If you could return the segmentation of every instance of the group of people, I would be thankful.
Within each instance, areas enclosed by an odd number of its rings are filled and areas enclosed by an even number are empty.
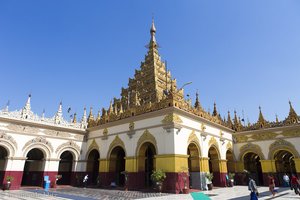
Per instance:
[[[300,179],[297,178],[296,175],[292,174],[291,178],[291,180],[287,174],[284,174],[283,178],[284,184],[285,187],[289,187],[296,192],[294,193],[300,195]],[[255,182],[252,176],[250,175],[248,175],[248,188],[250,192],[250,200],[258,200],[259,193]],[[269,186],[269,190],[272,194],[273,198],[275,195],[278,191],[275,187],[275,180],[273,176],[274,175],[269,174],[268,176]]]

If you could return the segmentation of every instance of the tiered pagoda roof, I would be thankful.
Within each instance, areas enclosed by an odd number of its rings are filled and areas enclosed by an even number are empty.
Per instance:
[[[150,31],[150,41],[148,45],[148,51],[143,62],[141,64],[140,69],[135,70],[134,78],[129,78],[128,88],[121,88],[121,97],[112,100],[108,109],[102,109],[101,118],[99,114],[96,120],[95,120],[91,110],[88,120],[88,127],[92,127],[126,118],[169,107],[175,107],[197,115],[218,124],[226,125],[225,121],[221,118],[216,109],[216,105],[214,105],[214,111],[212,116],[202,108],[199,99],[197,91],[195,107],[191,105],[191,101],[184,99],[184,92],[183,87],[179,88],[177,86],[176,79],[172,79],[171,72],[167,70],[166,63],[162,61],[158,51],[158,45],[156,39],[156,30],[154,22],[153,20]]]

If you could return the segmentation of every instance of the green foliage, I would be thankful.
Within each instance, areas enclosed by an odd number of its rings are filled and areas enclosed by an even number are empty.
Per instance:
[[[163,182],[165,180],[166,176],[165,172],[164,172],[160,169],[154,171],[153,169],[153,173],[151,175],[151,180],[154,182]]]
[[[205,174],[205,177],[210,181],[212,181],[213,177],[213,173],[206,172],[208,173]]]
[[[12,176],[6,176],[6,181],[8,182],[12,182],[14,179],[14,177]]]
[[[235,173],[229,173],[228,175],[229,179],[234,179],[235,175]]]

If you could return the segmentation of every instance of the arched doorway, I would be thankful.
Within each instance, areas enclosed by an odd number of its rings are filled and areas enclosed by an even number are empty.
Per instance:
[[[112,151],[110,157],[109,167],[109,171],[112,175],[113,177],[113,181],[119,186],[124,186],[124,182],[125,180],[124,175],[121,174],[122,171],[125,171],[125,152],[123,148],[119,146],[116,146]]]
[[[200,163],[199,159],[200,157],[199,150],[196,144],[192,143],[190,143],[187,150],[188,160],[188,165],[189,175],[189,180],[190,188],[199,189],[201,189],[201,182],[200,167]]]
[[[95,149],[89,153],[87,163],[87,167],[86,171],[88,172],[89,176],[89,183],[93,185],[95,185],[97,184],[97,180],[99,172],[99,160],[100,156],[99,152]]]
[[[256,181],[257,185],[263,185],[263,176],[262,169],[261,165],[260,158],[256,153],[251,152],[244,154],[244,166],[245,170],[247,170],[251,175],[255,181]]]
[[[227,165],[227,169],[228,173],[234,173],[235,171],[235,167],[234,158],[233,154],[231,150],[227,150],[226,155]]]
[[[45,159],[44,154],[40,149],[34,148],[28,152],[26,157],[27,157],[24,167],[21,186],[42,186],[43,184],[43,177],[45,165]]]
[[[57,181],[57,184],[62,185],[70,185],[71,183],[72,172],[73,164],[73,158],[74,160],[73,154],[69,151],[65,151],[61,154],[60,159],[58,172],[58,176],[59,175],[63,176]]]
[[[144,186],[146,187],[150,187],[152,186],[151,175],[155,165],[154,160],[154,156],[156,155],[156,151],[155,147],[152,143],[148,142],[145,142],[140,148],[138,156],[138,166],[139,173],[143,174],[141,176],[144,180]]]
[[[217,186],[221,186],[220,168],[219,164],[220,156],[219,158],[219,153],[216,147],[215,146],[211,146],[209,149],[208,155],[209,161],[209,169],[210,173],[213,173],[213,184]]]
[[[4,177],[6,168],[7,160],[8,153],[6,149],[2,146],[0,146],[0,187],[3,183]]]
[[[294,155],[288,151],[284,150],[278,150],[274,155],[275,164],[276,168],[277,176],[277,180],[279,180],[281,186],[282,184],[283,186],[283,176],[285,173],[290,176],[292,175],[290,174],[296,174],[296,171],[294,159]]]

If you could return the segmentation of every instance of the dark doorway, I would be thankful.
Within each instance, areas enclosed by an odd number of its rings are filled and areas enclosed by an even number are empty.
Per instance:
[[[73,156],[71,152],[70,151],[66,151],[62,153],[60,157],[59,167],[58,171],[58,175],[59,175],[63,176],[57,181],[57,184],[62,185],[70,185],[71,183],[72,170],[73,164]]]
[[[2,146],[0,146],[0,186],[2,186],[4,178],[6,167],[7,163],[7,159],[8,153],[6,149]]]
[[[284,185],[283,176],[285,174],[287,174],[290,178],[292,174],[297,174],[296,171],[295,163],[293,159],[294,159],[294,155],[288,151],[284,150],[280,150],[275,153],[274,157],[276,168],[277,176],[277,180],[279,180],[279,184],[282,186]]]
[[[109,171],[113,173],[114,178],[113,179],[118,186],[124,186],[125,180],[124,174],[123,176],[121,173],[121,172],[125,171],[125,152],[122,147],[118,146],[114,148],[111,153],[110,160]]]
[[[94,149],[94,150],[91,151],[88,156],[87,167],[87,171],[90,177],[89,179],[90,179],[89,183],[93,185],[95,185],[97,184],[97,180],[99,172],[99,161],[100,155],[98,151]]]
[[[40,186],[40,188],[43,184],[43,178],[45,163],[44,155],[42,151],[39,149],[35,148],[31,150],[30,150],[27,155],[27,159],[24,166],[22,181],[21,185],[24,186]]]
[[[260,157],[255,153],[252,152],[248,153],[244,156],[244,167],[251,175],[255,181],[256,181],[257,185],[263,185],[263,176],[262,169],[260,161]]]

